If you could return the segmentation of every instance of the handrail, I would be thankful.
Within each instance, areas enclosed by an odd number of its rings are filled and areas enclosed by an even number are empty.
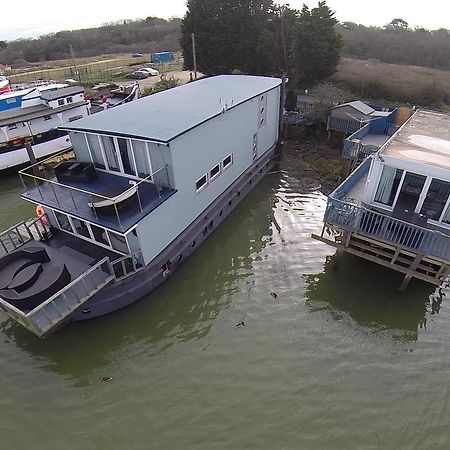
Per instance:
[[[111,271],[111,263],[108,255],[101,260],[84,272],[78,277],[67,285],[64,289],[60,290],[44,302],[42,303],[26,314],[26,317],[30,317],[37,312],[53,301],[62,294],[86,277],[92,272],[101,266],[107,263],[110,270],[110,275],[115,275]]]
[[[46,158],[24,168],[18,171],[19,175],[21,174],[25,175],[29,175],[26,171],[34,167],[41,165],[47,161],[54,159],[66,152],[73,150],[73,146],[69,146],[54,154]]]
[[[24,172],[28,169],[34,166],[30,166],[26,169],[22,169],[19,174],[27,176],[31,178],[45,182],[65,188],[71,190],[83,193],[89,195],[93,195],[104,200],[109,200],[115,203],[118,199],[137,187],[141,184],[148,181],[149,179],[153,179],[156,174],[165,169],[167,169],[168,165],[167,163],[166,165],[157,170],[158,171],[153,172],[145,178],[134,184],[129,188],[116,196],[110,197],[94,192],[78,188],[62,183],[49,179],[43,178],[39,176]]]
[[[432,230],[395,218],[347,201],[329,196],[328,202],[325,214],[325,222],[334,223],[344,228],[352,230],[368,235],[375,236],[390,242],[410,248],[414,250],[420,250],[429,255],[447,260],[450,260],[450,237],[438,230]]]

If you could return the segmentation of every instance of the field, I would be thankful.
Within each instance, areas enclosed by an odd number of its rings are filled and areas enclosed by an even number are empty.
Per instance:
[[[374,60],[362,60],[343,58],[337,72],[333,78],[334,82],[347,88],[359,97],[378,100],[383,100],[393,103],[408,103],[412,105],[435,107],[445,107],[450,104],[450,71],[414,66],[389,64]]]
[[[90,58],[61,60],[37,64],[25,70],[15,70],[8,73],[8,77],[12,83],[24,83],[44,79],[62,81],[70,78],[79,81],[84,85],[91,85],[100,82],[122,81],[127,73],[133,70],[134,66],[138,66],[149,63],[149,56],[146,55],[140,58],[133,58],[129,55],[104,55]],[[166,64],[162,67],[156,66],[160,72],[165,72],[181,69],[181,63],[177,62],[172,64]]]

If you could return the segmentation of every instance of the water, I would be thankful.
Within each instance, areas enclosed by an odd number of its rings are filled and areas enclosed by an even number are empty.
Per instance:
[[[449,449],[449,366],[448,349],[450,316],[445,298],[442,305],[427,303],[433,287],[414,281],[403,296],[396,292],[402,276],[346,255],[336,269],[333,249],[309,237],[314,232],[319,233],[326,200],[313,186],[304,185],[302,172],[295,154],[285,156],[280,171],[269,175],[182,268],[151,296],[124,310],[103,318],[72,325],[42,341],[0,315],[0,428],[2,449],[231,449]],[[20,183],[14,178],[1,178],[0,226],[4,228],[31,214],[34,208],[19,201]],[[113,377],[108,383],[99,377]]]

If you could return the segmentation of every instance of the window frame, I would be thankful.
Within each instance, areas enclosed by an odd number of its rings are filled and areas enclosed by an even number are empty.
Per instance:
[[[230,153],[229,155],[224,158],[223,159],[221,165],[222,163],[222,169],[223,171],[229,168],[233,163],[233,153]],[[225,164],[225,161],[229,158],[230,158],[230,162],[227,164]]]
[[[209,180],[210,182],[215,180],[222,172],[222,165],[220,162],[214,166],[209,172]],[[217,174],[216,172],[213,176],[212,171],[216,169],[218,169]]]
[[[196,192],[198,193],[202,191],[209,183],[208,178],[208,173],[206,173],[200,177],[195,183]],[[205,182],[199,187],[197,187],[198,183],[204,178],[205,178]]]

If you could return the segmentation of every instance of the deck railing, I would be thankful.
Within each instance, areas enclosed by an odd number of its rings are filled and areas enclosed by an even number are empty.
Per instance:
[[[96,209],[93,205],[97,202],[106,200],[113,209],[117,220],[120,227],[122,227],[119,205],[126,199],[136,194],[140,211],[143,211],[143,201],[140,190],[144,183],[150,183],[155,185],[160,196],[163,187],[170,187],[170,182],[167,164],[144,178],[134,183],[127,189],[118,195],[112,197],[104,195],[84,189],[74,187],[57,181],[51,168],[46,170],[46,164],[50,160],[55,160],[70,150],[66,149],[60,153],[19,171],[19,175],[22,181],[24,188],[27,193],[34,188],[37,192],[43,201],[48,200],[60,207],[78,213],[83,210],[86,212],[88,206],[96,218],[98,218]],[[48,185],[51,189],[51,195],[44,194],[42,190],[42,185]],[[73,193],[83,194],[80,199]],[[32,188],[27,183],[30,179],[32,183]]]
[[[26,313],[22,311],[0,298],[0,309],[9,316],[37,335],[41,337],[51,331],[63,322],[65,318],[91,298],[95,294],[115,278],[112,266],[108,257],[105,257],[61,290],[32,310]]]
[[[116,260],[112,261],[113,272],[117,281],[126,277],[131,274],[143,268],[144,266],[143,256],[141,251],[138,251],[130,255],[124,256]]]
[[[351,192],[352,187],[363,177],[367,174],[370,166],[371,158],[367,158],[329,197],[324,218],[325,222],[359,234],[378,239],[385,242],[400,246],[444,260],[450,260],[450,237],[442,232],[421,227],[390,216],[367,208],[352,201],[348,196]]]
[[[0,257],[15,250],[25,243],[31,240],[43,240],[50,232],[50,226],[46,215],[44,214],[43,216],[34,218],[28,221],[23,221],[15,225],[0,233]]]
[[[366,122],[351,120],[332,117],[328,117],[327,130],[331,130],[343,132],[347,134],[353,133],[361,128]]]

